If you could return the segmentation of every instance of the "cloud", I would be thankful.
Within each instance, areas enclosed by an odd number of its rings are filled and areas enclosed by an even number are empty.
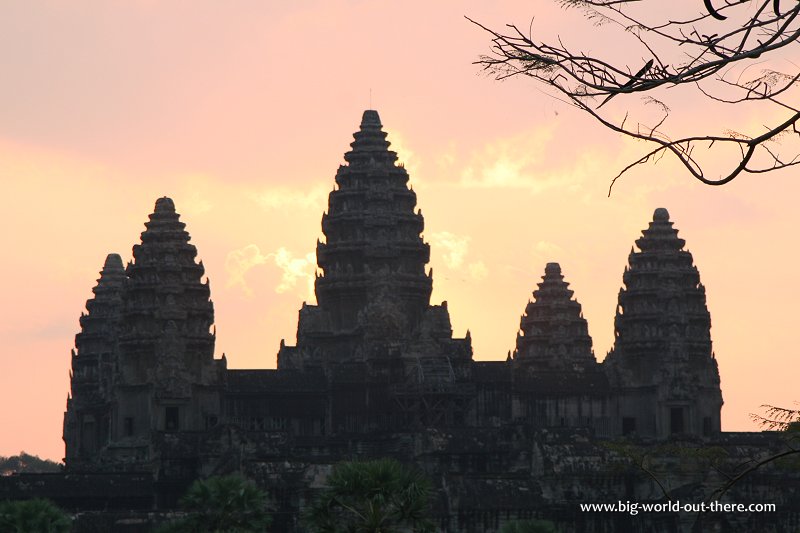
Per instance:
[[[460,270],[465,264],[469,249],[470,236],[460,236],[447,231],[432,233],[429,237],[433,250],[437,251],[444,262],[445,267],[451,270]],[[488,269],[483,261],[479,260],[470,263],[466,265],[466,271],[471,279],[477,281],[485,279],[488,275]]]
[[[253,295],[252,291],[247,284],[244,278],[245,274],[254,267],[268,262],[270,256],[261,254],[260,250],[256,244],[251,244],[240,249],[229,252],[226,258],[225,267],[228,277],[227,286],[231,287],[239,285],[249,297]]]
[[[488,278],[488,269],[483,261],[477,261],[468,265],[470,276],[473,280],[479,281]]]
[[[417,169],[418,160],[414,152],[408,146],[404,135],[393,129],[388,134],[387,139],[390,143],[390,150],[395,151],[398,156],[398,163],[402,163],[409,172],[412,173],[412,171]]]
[[[545,152],[553,135],[552,127],[540,127],[535,130],[512,137],[497,139],[472,154],[471,162],[461,171],[460,185],[472,188],[513,188],[528,189],[534,192],[540,192],[549,186],[548,180],[543,178],[541,169],[547,161]]]
[[[198,192],[193,192],[187,197],[181,199],[181,207],[184,212],[191,213],[195,215],[204,214],[210,211],[213,207],[213,205],[209,199],[203,196]]]
[[[263,254],[257,245],[251,243],[243,248],[229,252],[226,258],[225,267],[228,274],[227,287],[240,286],[249,297],[254,293],[245,280],[245,274],[257,266],[267,264],[273,264],[281,270],[281,278],[275,290],[278,294],[292,291],[297,287],[299,282],[305,281],[306,294],[301,295],[310,299],[314,299],[314,284],[316,264],[315,253],[309,253],[302,257],[295,257],[292,252],[283,247],[274,252]]]
[[[463,263],[468,250],[470,237],[466,236],[459,236],[447,231],[443,231],[430,234],[429,239],[434,248],[438,250],[441,254],[446,266],[451,269],[458,269]]]
[[[551,242],[542,240],[535,243],[533,248],[536,255],[550,260],[554,260],[564,252],[563,247]]]
[[[309,209],[315,211],[323,211],[326,204],[329,190],[323,186],[317,186],[306,191],[294,188],[284,187],[271,187],[256,195],[255,200],[258,205],[267,210],[279,208],[284,208]]]
[[[281,246],[275,254],[270,254],[274,259],[275,263],[282,271],[282,276],[280,284],[276,288],[276,292],[281,293],[287,292],[295,288],[299,280],[305,280],[307,288],[307,295],[309,299],[314,299],[314,285],[316,266],[316,258],[314,253],[308,253],[303,257],[295,258],[292,253]]]

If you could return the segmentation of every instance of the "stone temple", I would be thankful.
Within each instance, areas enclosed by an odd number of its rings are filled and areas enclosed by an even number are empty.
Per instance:
[[[192,479],[241,470],[268,490],[276,507],[276,531],[299,531],[299,516],[333,464],[344,459],[391,456],[425,469],[436,485],[434,512],[441,531],[496,531],[506,520],[544,516],[558,521],[569,531],[676,531],[677,515],[656,517],[652,529],[628,529],[626,517],[592,518],[578,513],[575,502],[657,498],[652,481],[635,469],[621,470],[625,457],[604,443],[620,438],[652,447],[668,441],[730,447],[738,454],[779,445],[772,440],[721,433],[720,412],[723,402],[710,333],[711,322],[699,274],[666,209],[658,208],[629,255],[618,298],[614,349],[598,364],[582,311],[558,263],[548,263],[521,319],[515,348],[505,361],[473,361],[470,335],[454,338],[446,302],[431,305],[432,273],[426,269],[431,250],[421,237],[424,221],[404,167],[398,164],[376,110],[367,110],[340,167],[322,219],[323,242],[317,241],[316,305],[303,304],[299,312],[296,343],[277,346],[277,370],[228,370],[225,357],[214,359],[214,310],[203,266],[171,199],[159,198],[126,268],[119,255],[109,254],[83,315],[72,355],[71,389],[64,420],[65,464],[72,483],[88,485],[58,499],[74,509],[94,509],[111,521],[109,509],[169,510]],[[114,493],[108,479],[128,488],[124,495]],[[683,479],[684,490],[698,485]]]

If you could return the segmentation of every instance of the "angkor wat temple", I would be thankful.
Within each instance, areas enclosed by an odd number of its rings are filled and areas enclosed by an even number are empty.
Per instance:
[[[302,303],[295,346],[280,342],[276,370],[228,370],[225,356],[214,359],[214,312],[204,268],[171,199],[159,198],[126,268],[119,255],[109,254],[80,325],[72,355],[71,391],[63,424],[69,493],[55,498],[69,506],[106,515],[169,509],[192,479],[241,469],[269,491],[276,505],[276,531],[299,531],[299,512],[323,483],[331,465],[346,458],[391,456],[425,469],[436,485],[435,515],[441,531],[496,531],[505,521],[540,516],[557,521],[564,531],[678,531],[696,522],[696,516],[664,513],[650,517],[579,512],[578,503],[663,500],[656,483],[614,443],[621,442],[654,450],[655,461],[682,462],[666,482],[684,501],[700,501],[707,488],[724,483],[722,463],[711,465],[703,454],[690,457],[674,453],[675,448],[722,449],[729,464],[782,449],[778,434],[721,433],[720,410],[723,403],[704,289],[691,257],[665,209],[659,207],[629,255],[618,298],[614,349],[598,364],[582,311],[557,263],[548,263],[521,320],[515,350],[503,361],[474,361],[470,336],[454,338],[446,302],[431,306],[432,275],[426,268],[431,250],[421,236],[424,224],[407,172],[388,145],[377,111],[368,110],[338,171],[321,227],[326,241],[317,243],[316,305]],[[750,527],[798,524],[798,489],[776,491],[776,487],[797,475],[765,468],[729,491],[725,498],[778,504],[778,514],[717,515],[707,519],[720,531],[743,531]],[[130,522],[115,522],[114,531],[137,530]]]

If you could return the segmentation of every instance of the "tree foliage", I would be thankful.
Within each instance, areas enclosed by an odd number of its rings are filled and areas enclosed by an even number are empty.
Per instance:
[[[765,415],[751,414],[751,418],[756,422],[764,429],[768,430],[787,431],[800,431],[800,409],[792,409],[769,405],[760,406],[765,410]]]
[[[70,517],[50,501],[43,499],[32,499],[32,500],[0,502],[0,530],[4,533],[67,533],[72,529],[72,523]]]
[[[794,89],[800,76],[800,68],[790,61],[800,38],[800,3],[795,0],[689,0],[682,2],[663,2],[659,0],[557,0],[564,8],[576,8],[597,27],[599,45],[602,26],[624,31],[626,59],[616,58],[607,45],[599,54],[586,54],[571,47],[563,34],[552,40],[540,40],[534,30],[534,20],[527,30],[510,23],[502,32],[472,21],[492,35],[492,53],[481,57],[477,63],[500,79],[516,76],[529,77],[549,88],[549,93],[586,113],[608,129],[652,145],[643,155],[623,168],[611,182],[638,165],[672,154],[693,178],[710,185],[723,185],[743,174],[760,174],[800,164],[799,130],[800,114]],[[728,118],[746,105],[756,105],[762,122],[750,132],[721,129],[714,121],[697,126],[700,130],[672,137],[668,128],[671,109],[666,100],[679,86],[687,86],[710,102],[727,108]],[[716,176],[706,168],[715,150],[723,153],[725,162]],[[613,99],[624,106],[624,114],[604,106]]]
[[[257,533],[264,532],[271,522],[271,517],[267,495],[252,482],[239,475],[220,476],[194,482],[180,502],[182,509],[186,512],[185,516],[161,527],[158,533]]]
[[[327,480],[327,487],[311,507],[306,517],[306,521],[313,531],[320,533],[363,533],[428,532],[435,531],[429,517],[430,483],[424,475],[390,459],[344,462],[336,465]]]
[[[23,451],[18,455],[6,457],[0,455],[0,475],[10,475],[15,473],[28,472],[32,473],[51,472],[58,472],[62,470],[63,465],[46,459],[42,459],[37,456],[28,454]]]

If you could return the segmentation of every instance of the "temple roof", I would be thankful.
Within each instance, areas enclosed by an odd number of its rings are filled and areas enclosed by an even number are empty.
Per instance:
[[[362,120],[360,126],[361,130],[375,128],[379,129],[383,127],[378,113],[376,110],[365,110],[362,116]]]
[[[569,283],[565,282],[559,263],[551,262],[546,265],[544,274],[537,290],[533,291],[534,300],[528,303],[520,322],[521,333],[517,338],[514,360],[518,363],[532,363],[541,368],[577,370],[576,366],[581,367],[596,364],[591,348],[592,342],[588,334],[588,325],[581,312],[581,306],[573,297],[573,291],[568,288]]]
[[[630,253],[623,277],[623,287],[618,294],[618,305],[615,320],[615,346],[605,361],[606,368],[613,369],[613,380],[631,385],[651,386],[655,383],[662,383],[676,399],[687,390],[698,385],[718,387],[719,380],[716,364],[713,360],[710,333],[711,322],[706,303],[705,290],[690,252],[684,249],[685,240],[679,238],[666,208],[657,208],[653,214],[653,218],[636,243],[641,251]]]
[[[114,321],[118,318],[121,306],[121,295],[126,278],[122,260],[119,254],[108,254],[105,260],[103,268],[100,272],[100,276],[97,280],[97,284],[92,290],[95,296],[86,302],[86,307],[90,314],[81,317],[81,325],[84,333],[88,333],[87,329],[97,329],[97,324],[89,324],[94,319],[100,317],[112,317]],[[76,336],[76,343],[81,335]]]
[[[422,317],[429,303],[432,281],[425,273],[425,264],[429,261],[430,247],[420,238],[425,224],[420,212],[415,213],[416,195],[408,186],[408,172],[400,165],[396,165],[397,154],[391,151],[377,111],[367,109],[363,114],[359,130],[353,134],[352,150],[345,154],[346,165],[340,166],[335,177],[338,187],[329,194],[328,212],[323,214],[322,225],[325,241],[317,243],[317,262],[322,274],[314,281],[318,305],[332,317],[334,330],[348,330],[375,322],[375,315],[367,312],[367,308],[378,303],[390,303],[400,315],[405,330],[412,330]],[[404,295],[397,301],[395,295]]]
[[[128,281],[126,285],[120,342],[122,362],[141,360],[145,353],[157,363],[148,370],[156,377],[158,390],[176,397],[186,397],[191,391],[187,375],[198,382],[213,380],[214,370],[209,366],[205,371],[203,365],[212,365],[215,336],[210,330],[215,317],[208,282],[203,283],[204,268],[201,262],[196,262],[197,248],[189,242],[190,238],[171,198],[163,197],[158,199],[141,236],[141,243],[133,246],[133,260],[127,267]],[[140,380],[145,378],[132,372],[125,379]],[[202,361],[201,365],[188,365],[193,358]]]
[[[379,163],[385,166],[394,166],[398,154],[388,149],[390,144],[386,139],[387,133],[382,130],[382,124],[377,111],[373,110],[367,110],[363,113],[359,131],[353,134],[354,140],[351,144],[352,150],[346,153],[344,157],[348,163],[358,165]]]
[[[673,223],[670,219],[669,212],[664,208],[658,208],[654,211],[653,220],[649,225],[648,229],[642,231],[643,237],[636,240],[636,244],[643,252],[658,251],[677,251],[682,249],[685,244],[685,240],[678,238],[678,231],[673,228]]]
[[[108,273],[117,273],[121,272],[124,273],[124,268],[122,260],[120,255],[115,253],[111,253],[106,257],[101,275]]]
[[[172,199],[167,197],[161,197],[156,201],[155,208],[155,213],[175,213],[175,207],[174,203]]]
[[[546,395],[572,395],[605,394],[609,392],[609,383],[605,374],[600,371],[600,365],[594,364],[588,372],[577,373],[568,371],[554,371],[516,372],[514,379],[514,390],[525,391],[530,393]]]
[[[327,383],[324,375],[321,371],[313,370],[304,371],[280,370],[267,369],[263,370],[242,370],[230,369],[225,372],[226,390],[228,394],[236,394],[304,392],[314,392],[323,393],[327,388]]]
[[[472,376],[473,380],[478,383],[484,382],[493,383],[501,383],[510,384],[512,378],[511,374],[512,370],[510,365],[505,361],[474,361]]]

